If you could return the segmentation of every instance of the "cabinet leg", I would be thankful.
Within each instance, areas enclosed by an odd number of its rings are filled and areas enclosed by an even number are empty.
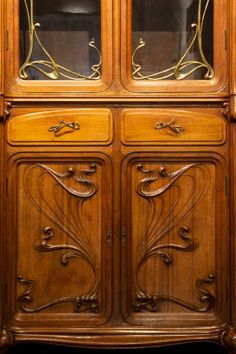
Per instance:
[[[13,338],[12,333],[5,329],[3,329],[0,334],[0,353],[4,353],[13,343]]]
[[[236,354],[236,330],[234,328],[230,327],[223,333],[222,334],[221,341],[223,345],[227,348],[228,348],[228,353],[231,354]]]

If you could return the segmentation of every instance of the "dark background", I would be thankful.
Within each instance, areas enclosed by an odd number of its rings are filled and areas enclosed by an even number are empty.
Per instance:
[[[175,346],[171,346],[159,348],[139,349],[126,349],[131,354],[142,354],[144,353],[153,354],[200,354],[202,350],[202,354],[229,354],[223,347],[213,343],[193,343],[189,344]],[[90,349],[60,346],[39,344],[20,344],[7,351],[7,354],[18,354],[22,353],[27,354],[76,354],[80,353],[91,354],[97,354],[104,353],[104,349]],[[115,349],[116,353],[119,354],[120,349]],[[125,349],[122,349],[122,353],[123,353]]]

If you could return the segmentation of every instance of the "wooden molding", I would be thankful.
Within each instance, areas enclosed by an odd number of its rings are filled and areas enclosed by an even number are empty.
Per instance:
[[[0,121],[2,122],[4,119],[4,113],[3,100],[4,100],[2,95],[1,97],[0,95]]]
[[[11,102],[5,101],[3,104],[3,114],[2,118],[4,122],[10,117],[11,113],[12,106]]]
[[[230,106],[230,116],[232,121],[236,121],[236,95],[232,96],[231,95]]]

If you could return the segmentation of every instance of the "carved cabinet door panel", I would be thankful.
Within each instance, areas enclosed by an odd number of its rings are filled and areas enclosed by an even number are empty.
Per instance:
[[[50,157],[50,153],[40,159],[39,152],[36,158],[10,158],[8,177],[9,188],[8,203],[11,216],[8,227],[10,237],[7,247],[8,253],[11,260],[11,293],[13,294],[9,308],[15,312],[14,321],[31,321],[31,326],[44,318],[44,324],[52,322],[55,327],[64,325],[67,329],[74,325],[91,325],[105,322],[110,313],[111,250],[112,242],[111,232],[110,167],[108,159],[104,156],[98,157],[91,156],[87,158],[76,156]]]
[[[227,313],[226,298],[227,276],[227,230],[225,178],[226,171],[225,160],[214,154],[200,156],[192,154],[183,158],[173,153],[163,154],[159,156],[151,157],[129,157],[124,164],[123,169],[124,179],[123,184],[124,188],[123,197],[124,207],[122,248],[123,252],[123,315],[129,323],[163,327],[180,326],[216,325],[223,322]]]

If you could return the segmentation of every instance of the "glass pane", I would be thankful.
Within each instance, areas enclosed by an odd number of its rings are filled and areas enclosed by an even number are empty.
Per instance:
[[[137,80],[161,80],[166,79],[170,80],[174,79],[178,80],[185,79],[210,79],[214,76],[213,65],[213,0],[132,0],[132,77]]]
[[[20,0],[20,60],[21,66],[19,74],[22,79],[39,80],[61,80],[65,79],[80,80],[98,80],[101,76],[101,58],[100,54],[101,40],[101,7],[100,0]]]

